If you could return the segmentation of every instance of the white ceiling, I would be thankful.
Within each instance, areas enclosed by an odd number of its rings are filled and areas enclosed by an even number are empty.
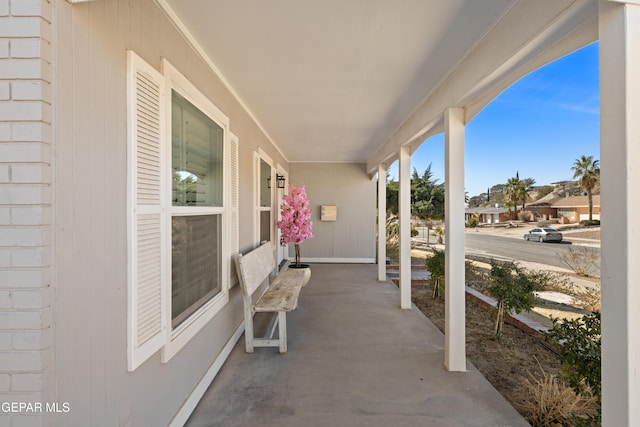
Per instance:
[[[369,161],[416,109],[447,81],[456,68],[509,11],[524,2],[515,0],[334,0],[164,0],[165,6],[171,9],[253,116],[289,161]],[[535,0],[540,4],[570,5],[575,2],[567,0]]]

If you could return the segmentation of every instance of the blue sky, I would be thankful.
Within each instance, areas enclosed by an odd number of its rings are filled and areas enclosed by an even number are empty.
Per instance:
[[[538,186],[572,178],[571,167],[575,159],[583,155],[590,155],[599,160],[599,105],[598,44],[594,43],[543,67],[522,78],[507,89],[475,116],[465,129],[465,187],[471,197],[486,192],[488,187],[505,182],[519,172],[520,178],[534,177]],[[444,182],[444,135],[440,134],[427,139],[412,156],[411,163],[421,174],[431,162],[433,175],[440,182]],[[390,170],[391,176],[398,179],[397,161]]]

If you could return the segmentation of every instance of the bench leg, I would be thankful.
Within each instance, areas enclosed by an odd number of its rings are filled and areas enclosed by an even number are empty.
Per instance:
[[[286,321],[286,312],[281,310],[278,314],[279,338],[279,353],[286,353],[287,349]]]
[[[245,318],[245,337],[246,353],[253,353],[254,349],[253,345],[254,335],[253,322],[253,318],[252,313],[250,308],[245,307],[244,320]]]

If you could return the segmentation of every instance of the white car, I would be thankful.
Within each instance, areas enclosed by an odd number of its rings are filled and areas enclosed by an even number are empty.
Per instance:
[[[546,242],[558,242],[562,241],[563,237],[562,233],[552,228],[534,228],[524,235],[524,239],[528,241],[537,241],[541,243]]]

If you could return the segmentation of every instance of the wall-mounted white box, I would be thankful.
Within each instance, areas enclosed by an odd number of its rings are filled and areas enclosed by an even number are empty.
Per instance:
[[[323,205],[325,206],[321,206],[321,221],[336,221],[337,219],[337,207],[334,205]]]

